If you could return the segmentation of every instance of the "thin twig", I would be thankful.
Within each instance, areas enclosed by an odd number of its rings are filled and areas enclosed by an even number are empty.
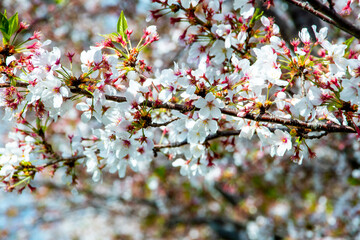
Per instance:
[[[242,130],[226,130],[224,131],[217,131],[215,134],[209,135],[206,137],[205,142],[218,138],[222,137],[226,137],[230,136],[239,135],[241,131]],[[159,151],[160,149],[167,148],[181,147],[182,146],[188,144],[188,140],[183,140],[185,141],[168,144],[162,145],[155,145],[153,149],[155,151]]]
[[[54,165],[61,162],[72,163],[82,158],[83,158],[87,157],[83,155],[79,156],[75,156],[67,158],[59,158],[51,162],[47,163],[41,167],[46,167]]]
[[[179,120],[179,118],[174,118],[176,119],[173,119],[169,121],[162,123],[152,123],[148,124],[148,126],[153,127],[157,127],[166,126],[171,123],[177,120]]]

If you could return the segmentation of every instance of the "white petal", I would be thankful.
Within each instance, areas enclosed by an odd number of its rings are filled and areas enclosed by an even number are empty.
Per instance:
[[[201,108],[199,112],[199,114],[200,118],[205,119],[207,119],[210,115],[210,113],[209,108],[205,107],[203,108]]]
[[[102,55],[101,50],[97,50],[94,54],[94,62],[97,64],[101,62],[102,60]]]
[[[211,112],[212,117],[217,119],[221,118],[221,112],[219,108],[213,108]]]
[[[125,177],[127,165],[125,161],[120,161],[120,163],[118,165],[118,174],[120,178],[121,178]]]
[[[61,94],[55,94],[54,99],[53,97],[53,102],[54,108],[60,108],[63,102],[63,98]]]
[[[70,92],[69,93],[69,89],[66,87],[61,87],[60,90],[61,95],[65,97],[68,97]]]
[[[201,108],[205,107],[206,103],[206,102],[203,98],[199,98],[194,104],[197,108]]]
[[[82,102],[80,104],[79,102],[76,106],[77,109],[81,111],[86,111],[90,109],[89,105],[85,104],[87,103]]]
[[[90,118],[91,120],[91,112],[89,111],[85,112],[81,115],[81,118],[82,122],[86,123],[89,122]]]
[[[176,160],[172,163],[173,168],[174,167],[177,167],[182,166],[187,162],[180,158]]]
[[[98,169],[96,169],[93,174],[92,179],[94,182],[99,182],[101,179],[101,171]]]
[[[88,59],[88,55],[86,51],[82,51],[80,57],[81,62],[85,64],[87,63]]]

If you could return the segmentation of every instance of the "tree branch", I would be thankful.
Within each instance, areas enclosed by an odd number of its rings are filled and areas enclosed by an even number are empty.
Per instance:
[[[355,26],[346,20],[333,9],[328,7],[323,4],[318,0],[309,0],[305,1],[293,0],[284,0],[287,2],[295,5],[305,10],[318,17],[324,21],[339,28],[340,29],[357,38],[360,39],[360,29]],[[311,5],[310,7],[308,3],[312,4]]]
[[[22,87],[26,88],[29,84],[28,83],[20,82],[16,82],[16,86],[14,87]],[[10,86],[13,86],[9,83],[0,83],[0,88],[12,87]]]
[[[320,12],[316,11],[313,7],[309,5],[309,3],[298,0],[283,0],[289,3],[299,7],[314,15],[319,18],[328,23],[332,25],[336,25],[336,22],[332,20],[332,19],[325,15]]]
[[[61,162],[72,163],[82,158],[83,158],[87,157],[83,155],[81,156],[75,156],[67,158],[59,158],[51,162],[47,163],[41,167],[47,167],[53,165],[54,165]]]
[[[356,130],[349,126],[339,125],[332,123],[310,123],[296,119],[289,119],[275,116],[268,113],[265,113],[260,116],[258,114],[248,113],[244,116],[239,117],[242,113],[236,110],[225,108],[220,109],[223,115],[224,114],[236,117],[252,120],[259,122],[265,122],[279,124],[286,126],[291,126],[301,128],[311,129],[313,131],[325,131],[329,133],[332,132],[337,132],[356,133]],[[174,110],[177,110],[181,112],[188,112],[194,110],[200,110],[195,107],[190,108],[182,104],[166,103],[159,104],[154,101],[146,101],[140,104],[148,107],[152,107],[157,109],[162,108]],[[126,102],[126,97],[113,96],[106,95],[106,99],[117,102]],[[86,92],[88,96],[88,93],[83,90],[78,93]]]
[[[215,134],[209,135],[206,137],[205,142],[208,141],[221,137],[226,137],[230,136],[239,135],[241,131],[242,130],[226,130],[224,131],[217,131]],[[162,145],[155,145],[153,149],[156,152],[164,148],[170,148],[179,147],[188,144],[188,140],[183,140],[185,141],[174,143]]]
[[[221,108],[221,113],[227,115],[255,121],[260,122],[266,122],[276,124],[280,124],[284,126],[289,126],[306,129],[309,129],[313,131],[325,131],[328,133],[342,132],[343,133],[356,133],[355,129],[349,126],[342,125],[338,125],[334,123],[311,122],[311,123],[303,121],[296,119],[289,119],[275,116],[269,113],[260,114],[248,113],[244,115],[242,112],[236,110],[225,108]],[[173,110],[177,110],[181,112],[187,112],[195,110],[199,110],[199,108],[193,107],[189,107],[182,104],[169,103],[165,103],[159,104],[158,102],[145,100],[141,105],[156,109],[163,108]],[[109,100],[121,103],[122,102],[126,102],[126,97],[104,95],[108,101]],[[71,89],[71,92],[86,95],[84,96],[93,97],[90,93],[82,89],[77,88],[75,89]],[[8,87],[11,85],[8,83],[0,84],[0,88],[3,87]],[[22,83],[21,87],[25,87],[29,84]]]
[[[179,119],[180,118],[175,118],[173,119],[163,123],[153,123],[147,124],[151,127],[157,127],[166,126],[171,123]]]

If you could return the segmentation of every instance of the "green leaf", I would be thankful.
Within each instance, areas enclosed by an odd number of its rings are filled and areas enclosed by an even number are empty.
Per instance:
[[[127,26],[127,21],[124,15],[123,11],[121,11],[120,17],[119,17],[117,25],[117,31],[123,38],[125,41],[127,38],[127,37],[125,33],[127,29],[128,25]]]
[[[16,13],[9,19],[7,18],[7,14],[5,9],[4,13],[0,13],[0,30],[3,36],[3,41],[5,44],[10,42],[10,39],[13,34],[18,30],[19,26],[18,13]]]
[[[6,10],[4,14],[0,13],[0,30],[2,33],[6,32],[4,33],[8,33],[9,25],[8,18],[7,20],[6,14]]]
[[[9,20],[8,18],[9,26],[8,33],[10,36],[14,34],[18,29],[19,28],[19,24],[18,13],[16,12]]]
[[[333,103],[329,103],[327,106],[327,109],[331,112],[336,110],[337,109],[336,104],[335,102],[331,102]]]
[[[344,43],[347,47],[347,50],[349,48],[353,41],[354,41],[355,37],[353,37],[351,38],[346,40]]]
[[[17,87],[16,86],[16,79],[15,78],[11,78],[10,81],[11,86]]]
[[[118,37],[119,34],[114,32],[115,33],[105,34],[98,34],[101,36],[105,38],[106,39],[112,39],[110,40],[115,41],[116,37]]]
[[[3,38],[3,42],[4,44],[8,44],[10,42],[10,38],[12,36],[6,33],[7,32],[2,32]]]
[[[256,8],[253,16],[249,23],[249,26],[252,27],[253,27],[253,26],[255,22],[256,21],[260,19],[264,12],[263,11],[262,12],[260,8]]]

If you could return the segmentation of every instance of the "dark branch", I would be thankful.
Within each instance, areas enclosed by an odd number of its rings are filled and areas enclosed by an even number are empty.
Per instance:
[[[152,123],[148,124],[148,126],[153,127],[157,127],[166,126],[171,123],[179,119],[180,118],[176,118],[174,119],[173,119],[169,121],[162,123]]]
[[[320,12],[316,11],[313,7],[309,5],[309,3],[298,0],[285,0],[285,1],[301,8],[312,14],[326,22],[332,25],[335,25],[336,27],[336,22],[331,19],[327,16],[323,14]]]
[[[215,134],[209,135],[206,137],[205,142],[208,141],[218,138],[222,137],[226,137],[230,136],[239,135],[241,131],[239,130],[229,130],[225,131],[217,131]],[[179,147],[188,144],[188,142],[189,141],[185,140],[181,142],[180,142],[163,145],[154,145],[156,146],[152,149],[155,151],[159,151],[161,149],[166,148],[170,148]]]
[[[51,162],[47,163],[44,165],[42,166],[45,167],[51,166],[57,164],[61,162],[70,163],[72,163],[82,158],[87,157],[85,156],[72,156],[74,157],[64,158],[59,158]]]
[[[26,83],[20,82],[16,82],[16,87],[25,87],[25,88],[30,84]],[[12,87],[11,86],[11,84],[9,83],[0,83],[0,88]]]
[[[305,1],[293,0],[284,0],[287,2],[295,5],[302,8],[303,9],[320,18],[324,21],[335,26],[353,36],[359,39],[360,39],[360,29],[346,20],[340,15],[332,8],[330,8],[323,4],[318,0],[309,0]],[[308,4],[309,2],[311,6]]]

